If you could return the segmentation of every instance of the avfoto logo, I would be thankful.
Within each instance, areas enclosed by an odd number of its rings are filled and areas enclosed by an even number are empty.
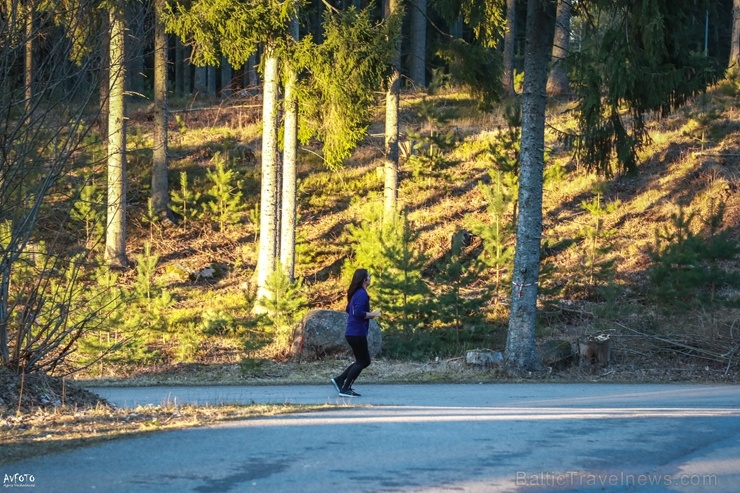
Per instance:
[[[3,483],[3,488],[22,487],[35,487],[35,479],[34,475],[30,474],[24,474],[17,473],[13,474],[4,474]]]

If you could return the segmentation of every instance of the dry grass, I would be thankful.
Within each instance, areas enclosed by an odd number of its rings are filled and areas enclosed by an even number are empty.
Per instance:
[[[570,246],[554,250],[546,261],[555,274],[541,286],[561,289],[556,295],[543,295],[538,342],[551,338],[575,339],[601,331],[626,341],[617,350],[627,368],[650,370],[675,367],[648,338],[656,336],[692,341],[699,347],[711,347],[719,333],[729,352],[737,345],[740,315],[737,307],[682,307],[678,314],[652,304],[647,280],[648,248],[653,244],[655,230],[668,225],[671,215],[681,208],[707,216],[712,199],[722,200],[726,207],[724,227],[740,240],[740,143],[738,98],[719,87],[665,119],[650,121],[652,143],[642,150],[637,176],[616,176],[610,180],[603,200],[622,204],[614,213],[604,218],[604,228],[615,230],[614,249],[601,260],[615,260],[615,282],[622,292],[610,305],[584,292],[581,268],[584,245],[581,231],[590,219],[580,205],[593,197],[593,185],[600,178],[582,169],[551,131],[546,132],[549,160],[564,164],[569,176],[546,187],[543,199],[544,225],[543,242]],[[382,178],[377,173],[382,153],[381,111],[376,123],[345,169],[332,172],[322,167],[311,146],[300,153],[297,275],[303,278],[311,308],[342,309],[342,293],[345,287],[341,272],[343,261],[353,254],[346,227],[361,221],[361,206],[382,196]],[[428,257],[430,267],[448,251],[451,233],[478,220],[486,220],[485,203],[476,183],[487,176],[486,148],[498,138],[498,129],[505,126],[500,112],[484,115],[475,111],[475,103],[459,94],[447,93],[425,98],[451,117],[444,125],[455,128],[463,140],[449,157],[455,164],[439,171],[432,181],[414,181],[408,168],[401,171],[400,201],[409,208],[411,225],[420,230],[419,247]],[[252,277],[256,261],[256,237],[253,225],[246,219],[239,227],[222,233],[205,226],[185,232],[175,228],[153,232],[161,279],[178,300],[172,310],[179,320],[197,324],[207,308],[235,298]],[[220,341],[210,338],[180,366],[173,350],[156,368],[133,369],[127,376],[155,381],[200,379],[199,375],[213,372],[218,382],[322,382],[325,376],[312,376],[311,366],[265,362],[265,374],[243,373],[237,362],[251,354],[236,340]],[[221,108],[183,114],[186,130],[172,148],[171,170],[198,174],[211,165],[210,157],[230,139],[253,150],[255,159],[242,163],[242,168],[256,173],[259,161],[258,110]],[[173,265],[195,270],[214,262],[230,266],[227,277],[213,282],[174,282],[164,274]],[[428,125],[415,112],[422,99],[417,95],[405,95],[402,104],[402,141],[409,130],[420,131]],[[423,379],[456,381],[455,370],[438,373],[439,362],[426,362],[397,373]],[[547,125],[560,130],[573,129],[574,122],[565,104],[551,107]],[[149,230],[134,225],[130,234],[135,252],[149,236]],[[185,337],[175,323],[166,344],[176,349]],[[387,362],[388,370],[378,374],[378,380],[392,380],[399,362]],[[723,288],[722,297],[736,305],[740,295],[735,288]],[[466,347],[452,347],[445,357],[463,355]],[[560,308],[565,302],[577,305],[580,315]],[[688,353],[681,364],[703,364]],[[727,270],[740,271],[738,259],[725,266]],[[257,194],[245,196],[249,209],[256,202]],[[624,327],[640,331],[646,337],[637,337]],[[501,320],[490,320],[491,327],[501,328]],[[210,351],[208,347],[228,347],[229,351]],[[121,377],[118,367],[105,369]],[[237,316],[247,308],[234,306]],[[381,371],[381,363],[367,371]],[[501,308],[507,300],[496,300]]]
[[[102,404],[93,408],[79,409],[73,407],[37,408],[21,414],[7,414],[0,417],[0,463],[7,464],[37,456],[70,450],[120,438],[128,438],[158,431],[189,428],[210,425],[222,422],[296,412],[324,410],[332,406],[281,405],[258,405],[240,406],[234,405],[212,406],[150,406],[131,409],[116,409]]]

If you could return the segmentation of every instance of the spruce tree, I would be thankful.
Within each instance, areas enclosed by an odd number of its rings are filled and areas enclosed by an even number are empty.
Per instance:
[[[614,248],[613,241],[616,231],[612,229],[607,229],[605,225],[605,219],[617,210],[621,203],[617,201],[613,201],[607,204],[603,203],[604,183],[597,183],[594,192],[594,197],[589,201],[582,201],[581,208],[588,213],[587,224],[581,228],[580,234],[585,240],[585,248],[582,255],[583,261],[579,263],[583,270],[583,274],[586,280],[587,296],[597,296],[599,286],[612,281],[614,273],[614,259],[607,256]]]
[[[671,215],[671,223],[656,230],[654,244],[649,251],[653,263],[649,269],[649,278],[651,286],[650,296],[662,302],[670,305],[692,303],[698,300],[711,302],[715,300],[717,287],[724,285],[737,286],[740,282],[740,277],[737,273],[725,271],[722,267],[722,261],[734,259],[740,252],[740,246],[732,237],[729,231],[720,229],[724,215],[724,208],[720,206],[710,210],[710,215],[702,220],[707,230],[702,234],[695,225],[697,217],[697,212],[688,212],[682,209]]]
[[[209,191],[209,196],[210,200],[205,203],[206,212],[211,212],[219,226],[219,230],[222,231],[231,226],[238,223],[241,217],[241,212],[244,208],[239,182],[237,180],[235,170],[227,168],[228,159],[224,157],[219,153],[215,154],[213,159],[216,166],[215,170],[207,169],[207,177],[212,181],[212,186]]]
[[[471,291],[470,287],[479,280],[482,272],[482,264],[473,260],[465,261],[463,235],[459,232],[453,236],[451,248],[445,258],[444,262],[439,263],[437,267],[439,272],[435,279],[437,284],[441,287],[441,291],[436,297],[434,305],[439,322],[455,327],[456,343],[460,344],[460,336],[464,327],[473,324],[482,324],[486,317],[481,312],[487,293],[477,291]]]
[[[383,258],[383,269],[378,272],[376,285],[377,301],[384,314],[384,318],[395,324],[403,331],[414,331],[421,327],[428,318],[428,302],[429,290],[425,282],[422,278],[422,271],[427,259],[414,243],[418,238],[418,234],[410,227],[406,214],[401,213],[392,227],[398,234],[384,236],[381,240],[381,250]]]

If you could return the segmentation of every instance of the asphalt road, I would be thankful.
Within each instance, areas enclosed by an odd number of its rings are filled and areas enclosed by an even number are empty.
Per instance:
[[[342,403],[339,410],[247,420],[204,428],[166,432],[117,441],[4,466],[0,470],[6,488],[20,487],[17,478],[22,474],[34,493],[97,492],[270,492],[505,492],[551,491],[740,492],[740,386],[702,385],[534,384],[434,385],[357,385],[362,398],[338,398],[330,384],[320,386],[107,388],[94,390],[113,403],[123,406],[170,403]]]

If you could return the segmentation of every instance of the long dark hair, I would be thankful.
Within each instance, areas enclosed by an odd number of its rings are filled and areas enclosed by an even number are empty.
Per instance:
[[[354,295],[362,286],[364,282],[369,276],[368,270],[361,268],[355,271],[351,282],[347,292],[347,298],[348,304]]]

